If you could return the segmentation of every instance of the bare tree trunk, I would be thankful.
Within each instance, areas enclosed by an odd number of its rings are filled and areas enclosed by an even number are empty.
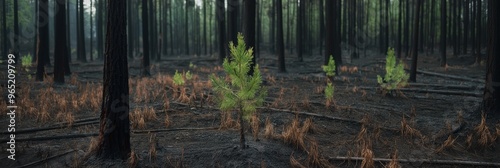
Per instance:
[[[446,56],[446,37],[447,31],[446,33],[447,26],[446,28],[447,23],[446,10],[446,0],[441,0],[441,29],[440,36],[441,42],[440,46],[441,55],[441,59],[440,63],[441,67],[445,67],[447,63]]]
[[[225,39],[226,39],[225,34],[226,34],[225,29],[225,5],[224,0],[216,0],[216,9],[215,7],[216,13],[216,19],[218,23],[217,25],[218,27],[218,43],[219,51],[218,49],[219,55],[219,62],[221,65],[226,57],[226,53],[225,55],[226,50]]]
[[[55,25],[54,23],[55,31],[55,44],[55,48],[57,48],[54,52],[54,82],[59,84],[63,84],[65,83],[64,79],[65,71],[65,63],[67,60],[67,55],[66,57],[67,52],[66,23],[66,11],[65,13],[66,7],[66,0],[61,0],[63,1],[56,1],[56,4],[58,8],[58,11],[55,16]]]
[[[276,0],[276,5],[277,17],[276,15],[277,21],[277,52],[276,52],[278,56],[278,66],[279,72],[286,72],[285,61],[284,43],[283,34],[283,23],[282,4],[282,0]],[[245,0],[248,1],[250,0]]]
[[[131,152],[130,141],[129,101],[128,67],[127,54],[127,44],[126,23],[127,19],[126,10],[126,1],[108,0],[108,19],[106,41],[106,50],[104,63],[103,84],[102,109],[100,117],[100,124],[98,144],[96,150],[96,154],[99,158],[108,159],[119,159],[126,160]]]
[[[149,30],[148,11],[148,0],[142,0],[142,26],[143,46],[143,71],[142,75],[145,76],[150,76],[149,70],[150,62],[150,55],[149,36]]]
[[[477,10],[476,19],[476,43],[477,41],[476,50],[476,63],[479,64],[481,63],[481,27],[481,7],[482,5],[481,0],[478,0],[477,4],[476,5],[476,12]]]
[[[37,65],[36,80],[39,81],[43,81],[43,80],[45,73],[45,57],[49,57],[49,42],[48,15],[48,0],[40,0],[38,4],[39,9],[38,16],[38,30],[37,51]],[[3,1],[3,4],[5,4],[5,1]]]
[[[297,43],[297,52],[298,60],[299,62],[303,62],[303,55],[302,57],[303,51],[303,26],[304,14],[305,8],[304,10],[305,2],[306,1],[300,1],[300,3],[298,3],[297,10],[298,10],[297,21],[297,33],[296,37]]]
[[[410,78],[409,80],[413,82],[416,82],[416,72],[417,66],[418,52],[419,28],[420,20],[420,16],[419,14],[421,10],[421,5],[423,0],[417,0],[417,3],[415,13],[414,27],[413,31],[414,31],[413,35],[412,50],[411,54],[412,56],[411,69],[410,74]]]
[[[255,25],[256,5],[256,0],[244,0],[244,4],[245,10],[244,8],[243,29],[243,33],[245,41],[246,44],[248,48],[254,48],[255,46]],[[250,70],[247,75],[253,75],[256,62],[255,56],[252,57],[252,62],[250,65]]]
[[[500,17],[500,10],[490,10],[493,9],[500,9],[500,1],[494,0],[489,0],[489,29],[489,37],[487,65],[486,82],[483,97],[483,108],[485,112],[498,116],[500,113],[500,52],[497,47],[500,45],[500,25],[496,22]]]

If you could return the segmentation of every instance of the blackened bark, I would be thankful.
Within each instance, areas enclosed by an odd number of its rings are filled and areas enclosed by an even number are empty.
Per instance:
[[[414,33],[413,33],[412,52],[411,51],[412,58],[411,65],[410,78],[409,80],[413,82],[416,82],[416,72],[417,66],[418,52],[419,28],[420,20],[420,16],[419,14],[421,10],[422,0],[417,0],[417,3],[415,12],[414,29],[413,28]]]
[[[43,80],[45,73],[45,57],[49,57],[49,33],[48,24],[49,20],[48,15],[48,0],[40,0],[38,4],[39,11],[38,14],[38,30],[37,51],[37,65],[36,80],[39,81],[43,81]]]
[[[149,35],[149,31],[148,12],[148,0],[142,0],[142,26],[143,46],[143,70],[142,75],[145,76],[150,76],[149,70],[150,62],[150,58]],[[108,26],[107,26],[108,28],[110,27]]]
[[[402,19],[403,8],[402,1],[400,0],[399,3],[398,21],[398,25],[397,46],[397,57],[400,58],[401,58],[402,48],[401,44],[402,40]]]
[[[500,52],[498,48],[500,44],[500,26],[497,21],[500,19],[500,10],[489,10],[489,37],[487,65],[486,82],[484,91],[483,96],[483,107],[485,112],[490,113],[496,115],[500,114]],[[489,9],[500,9],[500,1],[496,0],[489,0]]]
[[[97,19],[96,27],[97,47],[97,52],[98,56],[97,57],[98,59],[102,59],[103,57],[103,45],[104,47],[103,40],[103,12],[104,0],[98,0],[97,11],[96,15]]]
[[[476,50],[476,63],[479,64],[481,63],[481,27],[481,11],[482,5],[481,0],[478,0],[477,4],[476,5],[476,13],[477,11],[476,18],[476,43],[477,41]]]
[[[441,24],[440,41],[441,39],[440,46],[441,58],[440,65],[441,67],[445,67],[447,63],[446,56],[446,37],[447,31],[446,33],[447,28],[446,27],[447,23],[446,8],[446,0],[441,0]]]
[[[463,51],[464,55],[465,53],[466,55],[469,42],[469,33],[470,35],[469,28],[469,22],[470,9],[469,11],[470,4],[470,0],[465,0],[464,9],[464,14],[463,12],[464,18],[464,40],[463,44],[464,44]]]
[[[16,0],[14,2],[14,29],[13,44],[13,54],[15,55],[14,59],[16,64],[17,62],[19,61],[17,61],[20,56],[19,53],[19,40],[20,36],[19,29],[19,12],[18,1]]]
[[[218,29],[218,44],[219,50],[218,48],[219,56],[219,62],[221,65],[226,57],[226,46],[225,42],[226,40],[225,33],[226,35],[225,28],[225,7],[224,0],[216,0],[216,17]]]
[[[65,64],[67,60],[67,46],[66,39],[67,41],[66,34],[66,14],[65,10],[66,6],[66,0],[62,0],[60,1],[56,1],[56,6],[57,4],[58,11],[55,16],[55,25],[54,23],[55,31],[55,44],[55,48],[57,48],[54,52],[54,82],[60,84],[64,84],[65,80],[64,82],[65,68],[66,68]]]
[[[303,62],[303,26],[304,14],[305,8],[304,10],[305,5],[305,1],[300,1],[300,4],[299,2],[297,8],[298,13],[297,18],[297,33],[296,37],[297,43],[297,52],[298,60],[299,62]]]
[[[319,23],[320,27],[319,36],[319,54],[322,55],[323,49],[324,33],[325,29],[324,20],[324,4],[323,0],[319,0]],[[289,25],[288,27],[290,27]]]
[[[279,72],[286,72],[285,61],[284,43],[283,34],[283,23],[282,4],[282,0],[276,0],[276,5],[277,17],[276,15],[277,21],[277,46],[277,52],[276,52],[278,56],[278,68]],[[245,0],[248,1],[250,0]]]
[[[339,5],[337,0],[326,0],[325,3],[325,46],[329,46],[325,48],[324,61],[323,65],[327,65],[329,60],[330,56],[333,56],[337,67],[341,64],[342,60],[341,61],[340,50],[340,37],[338,37],[340,33],[340,28],[341,26],[339,25],[340,13],[336,10],[340,9],[340,5]]]
[[[228,0],[228,8],[227,6],[228,14],[228,25],[227,23],[228,29],[228,41],[233,41],[231,42],[237,43],[237,36],[238,32],[237,28],[238,16],[239,4],[239,0]],[[225,46],[228,50],[229,52],[229,47],[230,46],[226,45]]]
[[[128,37],[127,35],[128,47],[128,58],[132,59],[133,57],[134,50],[133,39],[134,38],[133,31],[134,26],[132,20],[132,8],[136,6],[128,5],[127,6],[127,25],[127,29]],[[130,0],[129,2],[131,2]]]
[[[185,4],[184,15],[185,13],[184,18],[184,26],[185,32],[184,30],[185,36],[185,54],[189,55],[190,54],[189,43],[189,23],[188,25],[189,19],[188,13],[189,9],[189,5],[188,1],[190,0],[187,0]]]
[[[106,48],[104,64],[103,83],[103,97],[102,109],[100,117],[100,125],[98,145],[96,154],[99,158],[110,159],[127,159],[131,151],[130,144],[130,132],[129,109],[129,94],[128,75],[126,20],[126,1],[108,0],[108,19],[106,38]]]
[[[207,39],[207,15],[206,11],[207,5],[206,1],[203,1],[203,36],[204,54],[207,55],[207,42],[208,44]]]
[[[409,31],[410,24],[409,26],[410,18],[410,1],[405,1],[406,5],[405,9],[406,13],[405,17],[404,36],[404,48],[405,56],[408,57],[409,53],[409,42],[410,38]]]
[[[87,62],[86,57],[85,41],[84,20],[84,9],[83,0],[80,0],[79,3],[79,8],[78,13],[79,11],[78,18],[79,25],[78,40],[78,60],[82,62]]]
[[[6,1],[4,0],[2,2],[2,33],[3,51],[2,56],[4,60],[7,60],[8,52],[8,42],[7,33],[6,18],[7,14],[6,9]]]
[[[254,48],[255,46],[255,26],[256,4],[256,0],[245,0],[244,3],[245,8],[244,11],[243,35],[244,35],[245,42],[248,48]],[[252,57],[252,62],[250,65],[250,70],[247,75],[253,75],[256,62],[255,56]]]

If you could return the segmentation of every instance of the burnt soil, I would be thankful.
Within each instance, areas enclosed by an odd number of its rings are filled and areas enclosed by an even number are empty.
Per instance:
[[[334,79],[334,102],[327,107],[323,91],[326,79],[321,70],[322,56],[307,57],[303,62],[297,62],[294,57],[287,57],[287,73],[278,73],[274,57],[265,54],[260,60],[260,66],[268,94],[264,106],[258,109],[259,125],[260,130],[258,140],[254,138],[247,122],[246,140],[248,148],[243,150],[239,146],[239,129],[235,127],[221,127],[221,112],[217,108],[208,80],[209,74],[216,73],[223,76],[222,68],[216,68],[217,62],[215,57],[207,56],[166,57],[161,61],[152,64],[150,78],[141,78],[140,59],[130,60],[130,112],[136,114],[146,113],[147,108],[156,113],[156,118],[145,119],[145,127],[139,128],[136,120],[132,119],[131,147],[137,159],[137,167],[290,167],[300,165],[307,167],[360,167],[364,162],[348,157],[364,157],[363,152],[372,151],[374,158],[391,159],[396,151],[398,159],[412,161],[398,163],[403,167],[473,167],[458,162],[445,164],[429,163],[421,160],[438,160],[469,161],[477,163],[495,162],[500,163],[498,120],[490,116],[486,117],[491,141],[483,146],[479,144],[476,127],[481,121],[480,107],[483,82],[462,80],[418,74],[417,83],[408,87],[423,90],[422,92],[398,91],[383,95],[377,87],[377,75],[384,75],[385,56],[381,55],[361,55],[360,59],[346,61],[345,66]],[[0,120],[3,126],[0,165],[4,167],[19,167],[25,165],[29,167],[127,167],[129,163],[118,160],[99,160],[89,153],[91,143],[95,140],[99,127],[98,120],[100,109],[102,82],[102,62],[71,63],[73,76],[66,76],[66,85],[56,85],[49,79],[43,82],[36,82],[26,76],[30,72],[34,78],[34,69],[28,72],[19,71],[17,79],[18,107],[16,117],[16,131],[53,126],[57,123],[74,120],[72,126],[63,125],[52,129],[16,134],[16,161],[8,159],[6,130],[9,120],[4,107]],[[439,67],[438,55],[420,55],[418,66],[422,70],[483,80],[485,75],[484,66],[475,65],[472,56],[450,56],[447,68]],[[314,125],[304,136],[305,148],[283,142],[282,132],[296,118],[302,125],[309,117]],[[185,85],[188,101],[175,97],[171,77],[177,71],[189,71],[195,76]],[[264,138],[265,121],[268,117],[274,127],[274,138]],[[426,93],[425,90],[438,90],[473,93],[468,95],[441,93]],[[311,148],[317,142],[320,156],[313,157]],[[405,134],[408,130],[402,129],[402,119],[414,134]],[[374,161],[376,167],[388,166],[389,162]],[[207,128],[198,130],[164,130],[176,128]],[[7,93],[6,86],[2,83],[3,100]],[[164,121],[167,114],[170,122],[167,128]],[[82,135],[78,137],[56,138],[68,135]],[[454,142],[443,146],[447,139]],[[312,163],[311,158],[316,158],[320,162]],[[6,80],[6,74],[2,70],[2,79]],[[323,116],[305,115],[306,112]],[[49,76],[53,67],[47,67]],[[440,86],[464,86],[446,88]],[[408,66],[410,59],[404,59]],[[3,108],[6,101],[1,100]],[[156,151],[151,155],[152,147]]]

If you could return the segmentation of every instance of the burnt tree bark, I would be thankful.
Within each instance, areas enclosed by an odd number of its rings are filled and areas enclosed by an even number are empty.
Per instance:
[[[303,27],[305,26],[303,26],[305,7],[305,1],[300,1],[300,4],[299,2],[297,8],[298,13],[297,18],[297,32],[296,36],[297,46],[297,52],[298,60],[299,62],[303,62]]]
[[[126,1],[108,0],[108,19],[106,41],[106,48],[104,64],[103,83],[103,100],[100,118],[100,125],[98,143],[96,149],[96,153],[99,158],[112,159],[127,159],[131,151],[130,144],[130,132],[129,109],[129,96],[127,50],[126,17]]]
[[[40,0],[38,4],[39,9],[38,16],[38,30],[37,51],[37,65],[36,80],[39,81],[43,81],[45,73],[45,62],[46,58],[44,57],[49,57],[49,32],[48,25],[49,21],[48,14],[48,0]]]
[[[143,46],[143,61],[142,59],[143,70],[142,75],[145,76],[150,76],[149,70],[150,62],[150,56],[149,37],[149,31],[148,12],[148,0],[142,0],[142,26]],[[108,26],[107,26],[108,28],[110,27]]]
[[[483,110],[487,113],[491,114],[496,115],[500,114],[500,52],[498,48],[500,44],[500,25],[494,21],[500,19],[500,11],[496,9],[500,9],[500,1],[496,0],[489,0],[489,8],[494,10],[489,11],[489,37],[488,52],[487,65],[486,82],[484,91],[483,96]]]
[[[248,48],[254,48],[255,46],[255,25],[256,5],[256,0],[244,0],[244,6],[243,33],[245,42]],[[250,65],[250,70],[247,75],[253,75],[256,62],[255,56],[252,57],[252,62]]]
[[[447,36],[446,38],[447,31],[446,33],[447,27],[446,4],[446,0],[441,0],[441,24],[440,40],[441,40],[440,44],[440,48],[441,56],[440,65],[441,67],[445,67],[447,63],[446,56],[446,46]]]
[[[415,12],[415,16],[413,34],[412,50],[411,54],[412,56],[411,67],[410,76],[409,80],[413,82],[416,82],[416,71],[417,67],[418,51],[419,30],[420,18],[420,14],[422,2],[424,0],[417,0],[417,2]]]
[[[277,34],[276,38],[277,38],[276,42],[277,50],[276,52],[278,56],[278,68],[279,72],[286,72],[285,61],[284,43],[283,32],[283,21],[282,4],[282,0],[275,0],[276,2],[276,9],[277,27]],[[248,1],[250,0],[245,0]]]
[[[2,2],[2,31],[3,51],[2,56],[4,60],[7,60],[8,52],[8,46],[7,29],[6,22],[7,22],[6,18],[7,14],[6,9],[6,1],[4,0]],[[48,23],[48,20],[47,21]]]
[[[55,25],[54,23],[55,31],[55,42],[54,46],[56,49],[54,52],[54,82],[59,84],[63,84],[65,83],[64,79],[65,71],[66,68],[65,64],[67,60],[67,44],[66,39],[67,41],[66,34],[66,11],[65,13],[66,7],[66,0],[62,0],[60,1],[56,1],[56,7],[58,8],[58,12],[55,15]]]
[[[78,61],[85,62],[86,62],[86,54],[85,45],[84,20],[84,9],[83,0],[79,0],[78,18],[77,20],[78,24],[77,36],[78,40],[78,47],[77,51],[78,53],[77,58],[78,56]]]
[[[337,0],[327,0],[325,3],[325,31],[325,44],[325,48],[324,61],[324,65],[327,65],[330,57],[332,55],[338,68],[342,61],[341,59],[340,50],[340,42],[337,37],[340,33],[339,34],[340,28],[339,21],[340,17],[339,13],[336,11],[338,10],[340,5],[339,5]]]
[[[14,2],[14,27],[13,42],[12,47],[13,53],[11,53],[15,55],[14,59],[16,64],[18,61],[19,56],[20,58],[19,51],[19,40],[20,36],[19,29],[19,12],[18,1],[16,0]]]
[[[476,4],[476,29],[476,43],[477,41],[476,48],[476,57],[475,62],[478,64],[482,63],[481,62],[481,26],[481,11],[482,5],[481,0],[478,0]]]
[[[225,28],[225,7],[224,0],[216,0],[216,9],[215,7],[216,13],[215,17],[216,16],[218,32],[217,31],[218,37],[218,45],[219,49],[218,50],[219,60],[219,64],[222,64],[224,60],[226,57],[226,46],[225,42],[226,40],[225,33],[226,35]]]

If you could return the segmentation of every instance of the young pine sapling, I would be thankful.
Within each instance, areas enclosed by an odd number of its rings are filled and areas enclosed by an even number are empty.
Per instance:
[[[332,101],[333,103],[334,87],[332,81],[333,83],[333,78],[335,75],[336,68],[335,66],[335,62],[332,55],[330,57],[327,65],[323,65],[322,68],[323,70],[326,74],[328,78],[327,85],[325,88],[324,93],[325,91],[325,97],[327,101],[327,107]]]
[[[244,131],[244,120],[248,121],[254,112],[256,112],[256,108],[263,104],[266,93],[265,89],[262,86],[262,78],[258,66],[256,64],[252,75],[248,75],[253,54],[253,48],[248,49],[248,51],[242,35],[238,34],[237,38],[238,42],[236,47],[231,41],[229,45],[231,56],[231,62],[226,58],[223,63],[223,67],[226,74],[230,77],[230,82],[226,82],[224,78],[218,77],[212,74],[210,78],[213,85],[213,90],[219,95],[217,100],[219,103],[219,107],[222,111],[227,112],[231,110],[237,110],[239,114],[240,130],[240,145],[242,149],[246,149]]]
[[[408,82],[409,75],[405,72],[404,68],[404,64],[401,60],[397,65],[396,60],[396,59],[393,48],[389,48],[387,53],[386,62],[386,68],[385,66],[386,72],[386,73],[383,79],[380,75],[377,75],[377,79],[378,83],[385,93],[388,91],[391,92],[396,89],[398,89],[404,87],[408,85],[407,80]]]

